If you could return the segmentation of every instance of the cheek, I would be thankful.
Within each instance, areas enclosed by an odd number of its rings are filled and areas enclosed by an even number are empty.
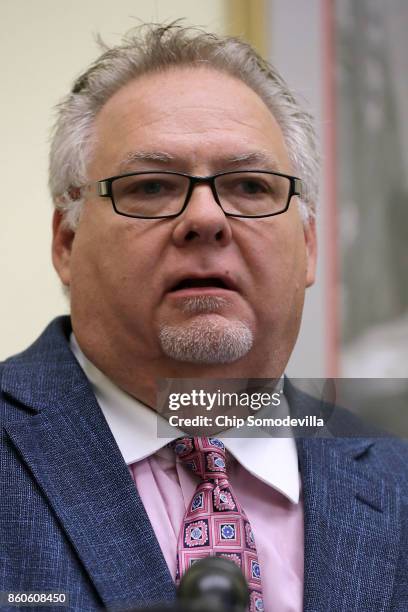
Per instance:
[[[248,266],[253,276],[254,285],[257,295],[257,305],[272,316],[284,312],[290,312],[293,307],[303,302],[303,296],[306,283],[306,252],[302,231],[275,231],[274,227],[267,238],[259,236],[252,243],[251,256],[248,260]]]
[[[84,296],[98,297],[105,302],[121,304],[128,301],[135,302],[143,302],[143,297],[148,291],[154,279],[154,272],[157,267],[160,256],[157,247],[157,241],[152,238],[149,231],[142,232],[143,228],[124,222],[97,223],[83,219],[78,230],[73,243],[71,267],[72,271],[72,287]]]
[[[118,264],[118,273],[120,282],[125,284],[138,292],[138,299],[143,300],[144,295],[151,293],[156,285],[165,256],[166,248],[169,241],[168,232],[160,232],[153,222],[137,220],[127,224],[124,231],[118,231],[114,239],[113,258]]]

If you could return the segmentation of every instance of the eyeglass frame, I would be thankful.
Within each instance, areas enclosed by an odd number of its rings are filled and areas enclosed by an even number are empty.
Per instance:
[[[297,196],[302,197],[302,179],[294,176],[272,171],[252,169],[248,170],[227,171],[207,176],[196,176],[185,173],[173,171],[140,171],[127,173],[106,178],[83,186],[78,188],[71,188],[76,196],[74,199],[78,199],[78,192],[85,188],[97,187],[97,195],[104,198],[109,197],[111,201],[113,209],[116,214],[130,218],[147,219],[165,219],[178,217],[185,211],[189,203],[194,190],[195,186],[204,184],[209,185],[214,199],[223,212],[225,216],[231,217],[255,219],[276,216],[285,213],[288,209],[293,196]],[[116,206],[114,199],[112,185],[115,180],[131,176],[148,175],[153,175],[156,174],[162,174],[180,176],[190,179],[184,203],[180,211],[176,213],[168,215],[163,215],[151,217],[147,216],[133,215],[119,211]],[[290,182],[290,186],[287,201],[285,207],[278,212],[259,215],[245,215],[225,212],[219,198],[215,184],[215,181],[218,177],[235,174],[255,174],[253,173],[265,174],[287,178]]]

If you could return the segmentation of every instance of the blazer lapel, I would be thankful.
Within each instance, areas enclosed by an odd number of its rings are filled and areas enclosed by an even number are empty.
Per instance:
[[[325,612],[330,609],[339,612],[348,612],[352,610],[384,610],[389,609],[399,549],[400,527],[398,490],[359,463],[360,459],[368,453],[375,442],[365,439],[304,439],[298,441],[299,459],[303,485],[305,524],[305,565],[304,612]]]
[[[26,355],[18,367],[10,363],[3,379],[3,388],[19,402],[31,408],[34,415],[5,426],[9,436],[43,492],[87,571],[104,605],[112,610],[174,599],[175,588],[155,535],[126,465],[86,379],[64,340],[64,347],[59,339],[58,350],[54,341],[51,360],[44,359],[44,341],[37,346],[37,359],[34,351]],[[29,390],[22,381],[35,381]]]

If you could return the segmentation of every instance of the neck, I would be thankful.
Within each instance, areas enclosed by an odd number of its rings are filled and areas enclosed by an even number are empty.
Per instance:
[[[244,358],[230,364],[196,364],[180,362],[163,357],[149,360],[137,360],[133,358],[124,359],[123,354],[117,355],[114,351],[94,353],[91,347],[77,338],[78,343],[85,356],[114,383],[130,395],[138,399],[153,409],[157,408],[157,384],[160,379],[196,379],[203,380],[238,379],[277,379],[281,377],[286,366],[287,359],[277,351],[270,354],[264,351],[261,356],[257,356],[254,349]]]

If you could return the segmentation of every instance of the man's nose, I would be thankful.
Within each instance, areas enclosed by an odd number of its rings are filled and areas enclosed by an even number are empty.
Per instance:
[[[215,246],[226,246],[231,241],[232,233],[229,221],[222,209],[215,199],[210,185],[206,184],[195,185],[189,201],[186,208],[180,216],[176,218],[176,223],[173,233],[173,240],[177,246],[182,247],[192,244],[211,244]]]

